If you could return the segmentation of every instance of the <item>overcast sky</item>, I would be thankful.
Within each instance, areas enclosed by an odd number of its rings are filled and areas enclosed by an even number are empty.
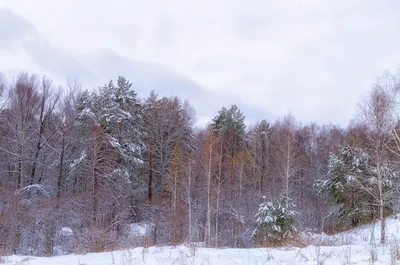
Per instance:
[[[64,82],[66,76],[74,76],[87,88],[97,87],[122,74],[131,81],[141,96],[148,95],[152,88],[162,95],[178,95],[190,101],[195,108],[201,123],[215,115],[220,107],[234,103],[240,106],[249,122],[265,119],[272,121],[290,111],[303,123],[313,122],[346,125],[354,114],[356,105],[361,95],[370,89],[375,79],[385,70],[396,71],[400,61],[400,18],[398,14],[400,4],[398,0],[371,1],[367,0],[273,0],[203,0],[199,1],[183,0],[68,0],[63,1],[45,0],[0,0],[0,70],[9,77],[22,70],[46,75],[58,82]]]

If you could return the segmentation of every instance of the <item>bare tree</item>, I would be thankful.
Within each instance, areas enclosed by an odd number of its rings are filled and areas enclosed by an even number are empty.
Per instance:
[[[381,242],[384,243],[386,238],[385,235],[385,220],[384,209],[389,201],[389,194],[385,192],[386,181],[388,181],[392,172],[388,155],[388,145],[392,139],[392,132],[395,127],[394,98],[392,92],[383,83],[378,83],[370,93],[368,98],[361,102],[359,106],[359,121],[365,125],[366,127],[365,133],[369,142],[369,146],[371,158],[374,163],[375,173],[374,189],[364,189],[371,194],[374,199],[374,203],[377,207],[379,212],[379,217],[381,221]]]
[[[206,181],[207,191],[207,205],[206,222],[205,241],[208,247],[211,243],[211,215],[212,211],[211,206],[212,177],[213,153],[213,133],[209,132],[207,136],[207,140],[205,146],[205,150],[204,154],[205,156],[205,160],[204,167],[206,171],[206,175],[207,183]]]
[[[191,126],[193,117],[190,108],[186,102],[182,104],[177,97],[169,98],[164,97],[159,99],[157,94],[152,92],[150,96],[144,103],[144,115],[145,127],[147,134],[145,142],[147,147],[145,158],[148,164],[148,197],[150,200],[155,193],[160,193],[168,178],[168,170],[170,166],[170,162],[174,149],[177,144],[184,150],[191,149],[190,144],[192,136],[192,131]]]
[[[252,155],[254,176],[259,176],[257,182],[258,190],[260,198],[266,194],[266,187],[265,183],[270,165],[270,145],[271,129],[269,123],[265,120],[263,120],[248,132],[247,137],[248,147]]]
[[[186,171],[187,179],[186,189],[187,194],[186,201],[188,205],[188,231],[188,235],[187,240],[191,243],[193,239],[193,227],[192,208],[192,180],[193,168],[192,170],[193,158],[191,157],[188,159]]]
[[[0,97],[2,97],[4,92],[6,89],[7,83],[5,78],[3,74],[1,72],[0,75]]]
[[[8,118],[9,139],[10,143],[14,143],[11,150],[6,151],[16,157],[16,165],[17,167],[15,171],[17,175],[17,189],[21,189],[25,183],[24,180],[26,175],[25,170],[26,165],[31,162],[31,151],[30,146],[36,137],[35,133],[36,133],[34,122],[34,118],[37,114],[39,105],[39,101],[38,82],[36,76],[30,76],[25,73],[21,73],[9,91],[10,101],[9,100],[10,108]]]
[[[36,172],[38,167],[38,162],[39,156],[42,151],[42,148],[46,145],[50,138],[54,136],[56,132],[55,128],[50,131],[46,132],[46,126],[48,129],[48,121],[54,113],[56,107],[59,99],[59,93],[52,93],[52,81],[44,77],[41,83],[40,92],[40,99],[38,111],[39,113],[37,133],[37,140],[33,158],[31,171],[30,176],[29,184],[33,185],[35,181]]]
[[[311,225],[323,231],[326,220],[333,209],[321,194],[315,192],[314,186],[315,180],[325,180],[328,176],[328,167],[329,157],[331,153],[335,153],[339,149],[343,142],[343,131],[339,128],[335,126],[329,125],[318,126],[317,124],[310,124],[300,129],[302,150],[304,150],[305,162],[302,171],[304,173],[296,183],[297,191],[295,196],[301,201],[297,203],[299,213],[298,222],[301,226],[308,227]],[[310,207],[311,204],[315,207]]]
[[[283,195],[290,198],[290,184],[293,179],[296,175],[301,169],[302,165],[302,160],[300,147],[296,137],[297,124],[293,116],[290,114],[285,116],[282,121],[278,121],[275,125],[276,133],[276,139],[275,154],[276,160],[275,165],[277,168],[277,172],[281,179],[283,183]]]

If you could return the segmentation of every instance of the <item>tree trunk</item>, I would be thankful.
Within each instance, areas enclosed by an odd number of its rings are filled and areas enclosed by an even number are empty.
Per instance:
[[[380,240],[382,244],[385,243],[385,225],[384,208],[384,204],[382,188],[383,184],[381,173],[379,169],[378,170],[378,187],[379,205],[379,214],[381,222],[381,233]]]
[[[218,246],[218,242],[219,222],[219,200],[221,185],[222,173],[223,153],[223,138],[221,138],[220,143],[220,158],[218,168],[217,190],[216,205],[216,214],[215,229],[214,246],[216,247]]]
[[[41,148],[41,143],[44,126],[45,123],[43,115],[44,115],[45,101],[45,97],[43,94],[41,105],[39,122],[40,122],[38,137],[37,145],[36,146],[34,158],[33,162],[32,167],[30,178],[30,185],[33,185],[37,166],[37,162]]]
[[[221,182],[219,178],[218,181],[217,186],[216,209],[216,213],[215,230],[215,247],[218,247],[218,241],[219,223],[219,206],[221,187]]]
[[[290,147],[288,143],[287,153],[287,157],[285,173],[285,195],[288,199],[289,197],[289,185],[290,171],[290,167],[291,157]]]
[[[92,221],[94,226],[96,224],[97,214],[97,209],[98,185],[99,184],[98,181],[97,171],[98,170],[94,169],[93,174],[93,183],[92,200]]]
[[[97,214],[98,189],[99,189],[98,168],[98,162],[99,158],[100,142],[101,141],[100,137],[100,133],[101,127],[97,127],[96,129],[95,127],[95,135],[96,133],[94,144],[94,148],[93,152],[94,152],[92,164],[92,216],[92,220],[93,226],[96,224]]]
[[[49,226],[46,230],[46,238],[45,251],[47,256],[49,256],[53,255],[54,241],[56,234],[57,220],[53,220],[58,218],[58,213],[60,209],[61,201],[60,201],[62,189],[63,171],[64,156],[65,150],[65,138],[63,133],[62,135],[61,150],[59,160],[59,168],[57,185],[56,204],[54,214],[49,222]]]
[[[191,165],[191,161],[189,161],[189,165],[188,180],[187,198],[188,202],[188,221],[189,225],[188,230],[188,240],[190,244],[192,241],[192,225],[191,202]]]
[[[233,201],[233,176],[234,160],[234,154],[232,151],[230,159],[231,160],[230,163],[230,167],[229,184],[229,189],[230,203],[234,202]]]
[[[242,208],[242,202],[243,184],[243,180],[244,162],[244,155],[242,155],[241,159],[241,163],[239,177],[239,198],[238,202],[239,206],[238,214],[239,221],[241,224]]]
[[[234,159],[234,153],[232,150],[230,158],[230,168],[229,187],[229,201],[230,205],[233,205],[233,194],[234,190],[233,185],[233,177]],[[234,228],[235,230],[234,218],[230,218],[230,223],[229,221],[231,236],[231,247],[235,247],[234,238],[234,233],[235,235]]]
[[[151,203],[152,198],[152,194],[153,178],[153,173],[152,156],[153,158],[151,147],[150,145],[149,156],[149,175],[148,192],[148,198]]]
[[[384,208],[383,187],[383,176],[382,167],[383,163],[382,162],[383,160],[381,156],[381,152],[377,152],[377,169],[378,189],[379,209],[379,214],[381,222],[381,233],[380,240],[382,244],[385,243],[385,227]],[[381,145],[381,141],[377,141],[377,145],[376,150],[380,150]]]
[[[177,243],[176,226],[176,219],[177,213],[176,215],[177,207],[177,172],[175,172],[174,175],[174,180],[173,197],[173,214],[172,235],[172,239],[173,245],[176,245]]]
[[[261,166],[261,173],[259,185],[259,194],[262,195],[264,194],[264,188],[265,170],[265,144],[264,140],[262,140],[261,157],[261,161],[262,165]]]
[[[209,157],[207,171],[207,208],[206,227],[206,232],[205,241],[208,247],[211,243],[211,175],[212,155],[212,149],[213,145],[212,138],[212,134],[208,137],[210,138],[209,149]]]
[[[63,165],[64,161],[65,145],[65,138],[63,133],[62,138],[62,143],[60,156],[59,163],[58,181],[57,184],[57,198],[58,200],[61,196],[62,185],[63,175]]]
[[[18,190],[21,189],[22,185],[22,166],[23,148],[21,143],[19,143],[18,146],[19,151],[19,155],[17,169],[17,187]]]
[[[386,223],[385,223],[386,221],[384,215],[384,210],[383,212],[384,208],[382,204],[380,207],[380,211],[381,227],[381,236],[380,240],[383,245],[385,242],[385,235]]]

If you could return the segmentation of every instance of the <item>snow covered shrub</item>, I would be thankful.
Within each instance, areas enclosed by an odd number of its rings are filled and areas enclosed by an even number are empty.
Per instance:
[[[274,245],[280,245],[284,243],[289,239],[293,238],[297,231],[294,225],[296,212],[291,210],[294,206],[289,198],[283,197],[274,203],[265,201],[259,205],[259,209],[256,215],[257,228],[253,231],[252,236],[256,243],[257,244],[262,246],[271,244]]]

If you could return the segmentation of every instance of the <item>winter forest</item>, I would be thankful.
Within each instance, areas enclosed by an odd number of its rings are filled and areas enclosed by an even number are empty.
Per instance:
[[[204,128],[195,127],[195,110],[179,97],[159,97],[156,90],[139,99],[130,80],[120,76],[96,88],[84,88],[71,78],[64,84],[56,84],[49,78],[26,73],[15,76],[1,76],[0,151],[0,252],[5,255],[55,255],[61,253],[98,252],[136,246],[175,245],[187,242],[204,242],[205,246],[216,247],[244,248],[258,246],[276,246],[289,242],[295,242],[298,231],[309,231],[333,233],[362,225],[379,219],[383,229],[379,236],[382,243],[386,240],[384,219],[398,212],[399,206],[400,137],[399,112],[400,75],[386,72],[371,83],[357,105],[355,115],[347,127],[325,124],[301,124],[292,112],[275,120],[266,119],[246,127],[244,114],[236,105],[224,106]]]

